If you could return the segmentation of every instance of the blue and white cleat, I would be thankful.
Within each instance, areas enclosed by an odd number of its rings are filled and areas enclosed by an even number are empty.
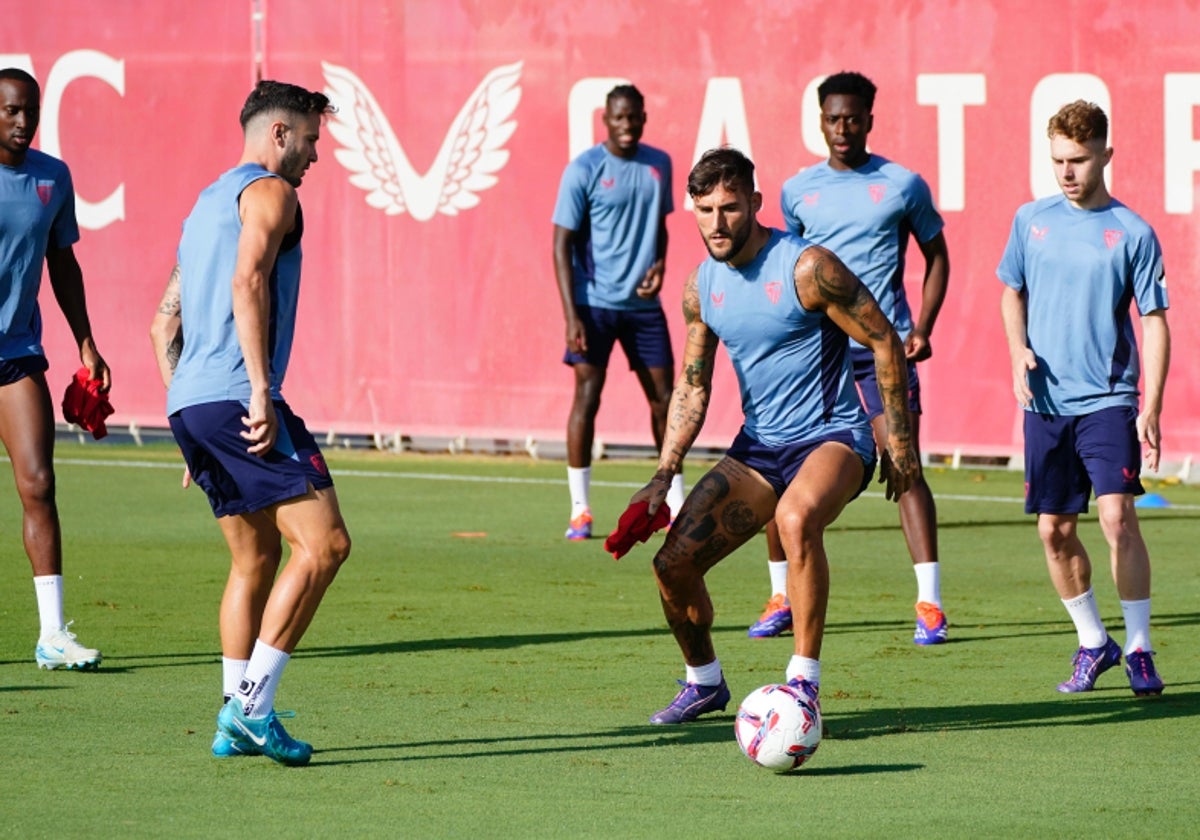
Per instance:
[[[64,626],[55,632],[39,639],[35,651],[36,662],[40,669],[54,670],[60,668],[71,670],[95,670],[100,664],[102,657],[100,650],[87,648],[77,642],[75,633],[70,632],[69,628],[73,622],[69,622]]]
[[[213,756],[217,758],[225,758],[261,755],[261,751],[249,740],[232,738],[219,728],[214,736],[211,749]]]
[[[280,714],[273,711],[264,718],[250,718],[244,714],[240,700],[235,697],[226,703],[217,717],[218,730],[239,746],[247,742],[260,753],[277,762],[289,766],[302,766],[309,763],[313,751],[312,744],[294,739],[287,734],[279,720]],[[217,745],[214,740],[214,756]]]
[[[1092,690],[1099,675],[1118,664],[1121,658],[1121,648],[1110,636],[1102,647],[1096,648],[1079,647],[1073,659],[1073,673],[1071,678],[1057,686],[1058,692],[1069,693],[1085,692]]]
[[[731,695],[724,678],[715,686],[706,686],[681,680],[677,681],[683,687],[669,705],[651,716],[650,722],[656,724],[679,724],[693,721],[699,716],[706,713],[725,710]]]

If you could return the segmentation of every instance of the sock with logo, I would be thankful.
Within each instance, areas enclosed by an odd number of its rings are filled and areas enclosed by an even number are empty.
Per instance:
[[[33,577],[37,600],[40,624],[40,639],[58,631],[64,626],[63,605],[63,579],[61,575],[46,575]]]
[[[223,657],[222,662],[223,703],[235,696],[246,671],[248,660]]]
[[[241,701],[244,714],[250,718],[265,718],[273,711],[277,686],[283,670],[290,658],[289,654],[268,645],[260,640],[256,642],[235,696]]]
[[[589,509],[589,496],[591,467],[575,468],[567,466],[567,472],[569,493],[571,498],[571,512],[570,516],[572,520]]]
[[[1100,616],[1093,591],[1090,587],[1084,594],[1070,599],[1061,599],[1076,627],[1080,646],[1093,649],[1102,647],[1106,642],[1108,635]]]

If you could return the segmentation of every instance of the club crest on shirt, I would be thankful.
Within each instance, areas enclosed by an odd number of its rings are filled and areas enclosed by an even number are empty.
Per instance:
[[[36,189],[39,199],[44,206],[48,206],[51,200],[53,193],[53,182],[49,181],[41,181],[37,183]]]
[[[767,282],[764,286],[764,290],[772,305],[777,305],[781,297],[783,282],[775,280]]]
[[[879,203],[885,196],[887,189],[886,185],[880,184],[871,184],[868,188],[871,199],[875,203]]]
[[[1123,236],[1123,232],[1119,230],[1106,229],[1104,232],[1104,239],[1106,246],[1110,249],[1112,249],[1119,243]]]

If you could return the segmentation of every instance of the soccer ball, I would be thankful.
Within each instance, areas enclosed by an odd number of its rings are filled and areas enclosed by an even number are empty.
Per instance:
[[[785,684],[769,684],[756,689],[743,700],[738,710],[735,722],[735,733],[739,746],[745,755],[759,765],[778,772],[784,772],[801,766],[814,754],[821,740],[821,722],[819,702],[799,689]]]

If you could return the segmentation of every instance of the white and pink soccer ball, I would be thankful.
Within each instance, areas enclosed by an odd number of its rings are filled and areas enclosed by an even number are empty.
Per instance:
[[[743,700],[738,710],[735,722],[735,732],[738,743],[745,755],[757,764],[777,772],[784,772],[801,766],[814,754],[820,743],[822,726],[819,702],[799,689],[785,684],[769,684],[756,689]]]

